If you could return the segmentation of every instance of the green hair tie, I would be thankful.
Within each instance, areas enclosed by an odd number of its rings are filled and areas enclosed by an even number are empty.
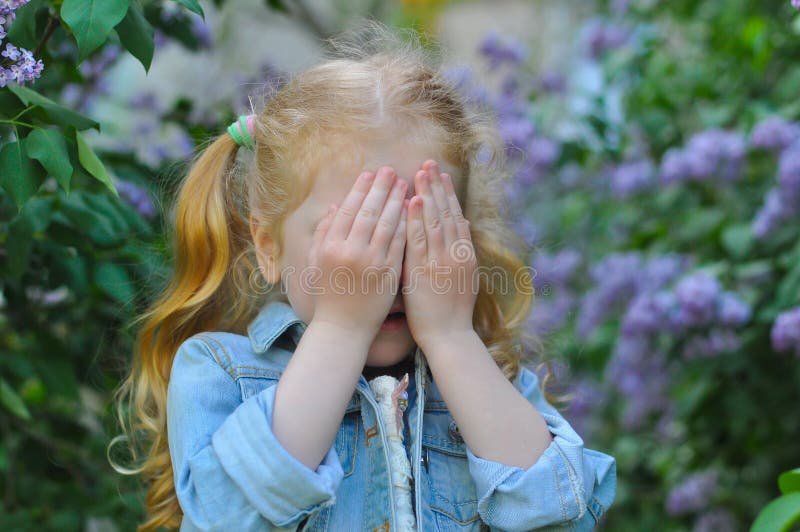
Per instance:
[[[227,131],[236,143],[237,145],[242,146],[248,149],[254,149],[255,147],[254,133],[255,119],[255,115],[242,115],[238,117],[237,121],[228,126]]]

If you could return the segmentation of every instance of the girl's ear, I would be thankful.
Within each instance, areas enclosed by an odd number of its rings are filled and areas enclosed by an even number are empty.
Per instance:
[[[274,256],[275,244],[273,237],[266,228],[261,225],[255,215],[251,214],[249,218],[251,235],[254,243],[256,255],[261,274],[266,281],[271,284],[277,284],[280,280],[280,274],[278,266]]]

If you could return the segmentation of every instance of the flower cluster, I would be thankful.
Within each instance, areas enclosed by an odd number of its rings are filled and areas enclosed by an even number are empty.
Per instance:
[[[773,347],[776,351],[783,352],[793,351],[795,355],[800,356],[800,307],[796,307],[780,314],[775,321],[771,331],[771,340]]]
[[[21,84],[27,81],[32,81],[40,76],[44,66],[42,60],[37,60],[29,50],[17,47],[7,42],[0,53],[0,87],[4,87],[10,83],[15,82]],[[26,4],[30,0],[0,0],[0,48],[2,48],[3,42],[7,35],[7,28],[16,18],[15,10]]]
[[[770,116],[757,124],[752,131],[749,140],[751,147],[767,150],[783,150],[800,138],[800,124],[787,121],[780,117],[776,116]]]
[[[757,238],[763,238],[769,234],[784,221],[797,213],[800,196],[800,124],[787,121],[779,117],[769,117],[757,124],[751,135],[750,145],[759,149],[780,151],[777,185],[768,191],[763,205],[758,212],[753,223],[753,232]]]
[[[723,290],[715,278],[705,272],[696,272],[682,278],[671,291],[667,290],[642,294],[631,303],[623,319],[621,330],[623,335],[644,336],[666,333],[689,338],[681,353],[685,358],[708,357],[739,348],[739,339],[732,330],[747,323],[751,314],[750,306],[733,292]]]
[[[609,317],[614,309],[622,310],[638,296],[656,291],[670,283],[686,270],[689,265],[688,259],[682,256],[671,254],[656,257],[646,261],[640,253],[630,252],[628,253],[614,253],[606,257],[590,269],[590,275],[595,285],[584,297],[577,320],[577,329],[580,336],[586,338]]]
[[[654,164],[650,160],[642,158],[629,160],[613,168],[610,172],[610,184],[613,195],[618,198],[624,199],[638,191],[647,188],[654,183],[656,171]]]
[[[534,259],[532,265],[535,273],[533,281],[537,296],[533,310],[530,317],[530,327],[536,334],[543,334],[559,327],[564,323],[576,305],[576,298],[569,285],[582,261],[582,257],[576,250],[567,249],[554,253],[539,253]]]
[[[620,422],[627,431],[641,428],[651,413],[662,414],[662,424],[666,425],[672,416],[671,402],[668,395],[671,376],[667,363],[667,358],[663,351],[653,349],[647,338],[638,336],[623,336],[616,342],[612,356],[605,369],[605,378],[621,396],[625,399]]]
[[[746,154],[746,141],[744,136],[737,132],[715,129],[711,129],[694,134],[683,148],[672,148],[666,152],[661,162],[660,177],[665,184],[695,180],[699,181],[717,177],[724,181],[733,181],[741,177],[741,171]]]
[[[128,181],[122,180],[116,180],[114,184],[119,193],[121,198],[134,207],[141,216],[148,218],[153,218],[157,213],[155,206],[147,192],[143,187]]]
[[[680,515],[688,513],[696,512],[705,508],[718,489],[718,482],[719,472],[712,470],[692,474],[670,491],[666,503],[666,510],[669,515]]]
[[[502,39],[499,33],[495,30],[490,30],[485,36],[479,46],[479,52],[489,60],[489,69],[494,70],[504,63],[509,63],[513,65],[523,63],[527,55],[527,50],[523,43],[516,39]]]
[[[593,20],[586,24],[582,31],[584,34],[583,38],[587,51],[589,57],[595,60],[599,59],[607,52],[621,47],[629,43],[631,39],[631,29],[619,23],[609,21]]]

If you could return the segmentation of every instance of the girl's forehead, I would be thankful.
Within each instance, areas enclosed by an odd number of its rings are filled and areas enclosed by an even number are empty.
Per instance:
[[[403,145],[399,144],[384,145],[365,154],[362,160],[346,157],[336,158],[321,165],[310,195],[308,199],[315,202],[321,202],[324,210],[331,203],[340,204],[347,197],[360,174],[365,171],[376,173],[383,166],[391,167],[400,179],[404,180],[409,184],[405,197],[410,198],[415,194],[414,176],[421,169],[424,162],[431,159],[438,164],[440,171],[455,176],[457,169],[445,160],[440,152],[423,146]]]

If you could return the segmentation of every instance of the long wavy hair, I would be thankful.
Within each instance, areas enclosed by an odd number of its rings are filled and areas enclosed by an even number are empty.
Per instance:
[[[139,474],[147,484],[146,508],[149,518],[138,529],[179,528],[183,516],[176,494],[167,437],[166,400],[172,362],[180,343],[202,330],[224,330],[245,335],[247,325],[266,302],[282,297],[276,287],[266,284],[261,276],[250,231],[250,215],[277,237],[280,255],[283,221],[307,198],[321,164],[369,142],[388,129],[441,148],[438,153],[457,169],[453,176],[461,204],[468,219],[479,266],[488,268],[493,275],[481,276],[472,324],[506,378],[514,380],[528,357],[541,359],[541,342],[524,327],[534,300],[532,278],[527,267],[530,248],[508,227],[500,211],[507,171],[504,144],[498,133],[494,114],[485,106],[467,100],[442,71],[441,51],[430,43],[423,44],[415,31],[396,32],[373,20],[362,20],[357,26],[327,40],[329,54],[317,65],[275,85],[256,112],[255,150],[237,158],[238,147],[226,132],[210,140],[194,158],[174,197],[168,222],[174,253],[173,273],[150,306],[131,323],[137,328],[132,367],[113,395],[122,432],[109,443],[108,455],[114,469],[125,474]],[[111,447],[124,442],[134,465],[118,465],[111,459]],[[552,372],[548,370],[540,385],[544,389]]]

